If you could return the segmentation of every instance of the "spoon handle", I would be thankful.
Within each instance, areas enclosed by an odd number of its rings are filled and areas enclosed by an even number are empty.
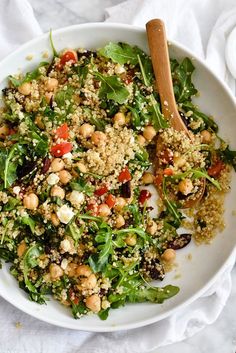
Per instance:
[[[189,133],[179,114],[176,103],[173,88],[171,73],[169,56],[165,28],[163,21],[159,19],[153,19],[146,24],[147,35],[152,62],[153,67],[155,76],[157,83],[158,92],[160,96],[161,105],[163,114],[165,118],[169,121],[171,126],[178,131],[184,131],[188,136]]]

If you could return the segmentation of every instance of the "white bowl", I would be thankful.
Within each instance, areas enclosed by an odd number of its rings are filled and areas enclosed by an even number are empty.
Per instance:
[[[112,331],[135,328],[149,324],[165,318],[193,301],[200,296],[213,284],[217,276],[225,269],[228,260],[235,249],[236,241],[235,231],[236,227],[236,218],[231,214],[235,207],[234,203],[236,192],[235,176],[233,173],[231,193],[227,195],[225,207],[226,208],[225,217],[226,226],[224,231],[216,237],[211,245],[196,246],[192,243],[187,247],[177,252],[178,268],[173,272],[168,274],[161,285],[172,284],[180,287],[180,293],[162,305],[149,303],[139,304],[131,304],[116,310],[111,310],[109,317],[106,321],[102,321],[94,315],[90,315],[79,320],[72,318],[70,311],[52,299],[45,305],[40,305],[29,301],[24,291],[19,289],[17,281],[9,274],[8,266],[4,266],[0,273],[0,295],[21,310],[37,318],[55,325],[78,330],[97,331]],[[193,61],[196,69],[193,80],[202,95],[196,100],[203,112],[213,115],[220,128],[220,135],[225,139],[231,142],[231,147],[236,148],[235,138],[236,134],[236,126],[235,122],[236,112],[236,106],[234,98],[224,83],[219,80],[207,66],[190,52],[177,43],[171,43],[170,48],[171,57],[179,59],[189,56]],[[66,48],[76,48],[81,47],[91,49],[95,49],[103,46],[110,41],[123,41],[140,46],[143,50],[148,51],[145,30],[131,26],[116,24],[86,24],[78,25],[58,30],[53,33],[54,46],[59,50]],[[25,44],[0,63],[0,89],[7,84],[6,78],[9,74],[16,73],[19,68],[27,72],[42,60],[42,53],[48,50],[50,54],[49,35],[46,34]],[[33,60],[29,62],[25,59],[28,54],[33,55]],[[192,259],[187,256],[191,253]]]

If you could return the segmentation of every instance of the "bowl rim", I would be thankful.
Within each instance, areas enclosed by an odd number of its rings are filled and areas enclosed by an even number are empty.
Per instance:
[[[170,309],[151,318],[141,320],[135,323],[124,324],[120,324],[108,327],[100,327],[96,325],[90,325],[89,332],[112,332],[124,330],[128,330],[146,326],[157,322],[169,317],[179,311],[185,308],[197,299],[207,292],[207,291],[225,271],[227,267],[231,264],[232,260],[236,255],[236,242],[229,256],[205,285],[204,285],[196,292],[183,302]],[[129,31],[133,31],[141,34],[145,33],[145,28],[128,24],[115,23],[111,22],[90,22],[92,23],[78,24],[53,30],[53,34],[60,35],[68,32],[72,32],[77,29],[81,29],[92,28],[97,29],[98,27],[103,28],[107,28],[116,30],[121,28]],[[235,113],[236,111],[236,99],[230,89],[224,81],[216,75],[216,74],[212,69],[208,67],[207,63],[190,50],[183,45],[176,41],[168,39],[168,44],[172,45],[178,49],[185,51],[188,56],[192,59],[200,63],[214,78],[222,89],[226,92],[229,98],[235,107]],[[5,295],[0,292],[0,296],[8,302],[20,310],[29,315],[40,320],[56,326],[75,330],[88,331],[88,329],[81,327],[77,328],[69,323],[65,323],[46,317],[43,318],[41,313],[34,312],[30,309],[16,302],[16,300],[10,299]],[[40,41],[49,37],[49,32],[46,32],[28,41],[12,52],[0,61],[0,69],[7,64],[8,60],[16,55],[23,50],[25,50]]]

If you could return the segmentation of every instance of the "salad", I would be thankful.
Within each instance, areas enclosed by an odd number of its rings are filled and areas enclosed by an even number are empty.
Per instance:
[[[212,118],[202,113],[191,99],[199,93],[191,81],[194,67],[190,59],[186,58],[180,62],[171,58],[171,66],[175,96],[180,113],[192,136],[191,141],[184,133],[173,130],[162,115],[150,58],[140,48],[124,43],[109,43],[98,51],[66,49],[58,54],[51,40],[53,60],[41,62],[33,71],[25,74],[9,76],[9,85],[2,90],[3,105],[0,109],[0,258],[11,263],[10,271],[31,300],[43,305],[50,294],[63,305],[70,308],[75,319],[90,313],[96,313],[103,321],[108,317],[109,311],[129,303],[145,302],[160,303],[176,295],[180,289],[170,284],[162,287],[161,282],[174,263],[177,250],[188,245],[193,237],[197,243],[211,242],[217,232],[223,229],[223,198],[229,189],[231,168],[236,168],[235,152],[218,136],[218,127]],[[194,198],[203,177],[206,181],[205,192],[201,202],[192,209],[184,209],[185,199]],[[161,154],[157,156],[156,149],[157,137],[161,139],[163,146]],[[158,174],[154,173],[157,159],[163,170]],[[153,199],[157,189],[160,194],[157,205]],[[188,230],[183,234],[181,226]]]

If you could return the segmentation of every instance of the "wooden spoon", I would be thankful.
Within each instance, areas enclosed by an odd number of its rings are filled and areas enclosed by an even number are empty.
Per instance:
[[[173,89],[168,48],[165,27],[163,21],[159,19],[153,19],[146,24],[146,28],[151,58],[155,76],[163,114],[173,128],[178,131],[183,131],[192,141],[192,136],[183,121],[178,111]],[[205,179],[201,179],[201,185],[194,198],[186,199],[183,206],[185,208],[195,207],[193,206],[200,201],[203,196],[205,189]],[[158,138],[157,145],[157,157],[163,147],[161,138]],[[160,173],[160,166],[157,160],[156,167],[156,174]],[[158,191],[161,197],[163,196],[161,190]]]

